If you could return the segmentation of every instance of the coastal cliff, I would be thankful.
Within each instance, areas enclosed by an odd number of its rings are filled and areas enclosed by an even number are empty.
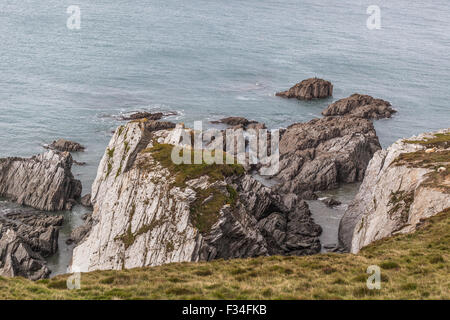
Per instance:
[[[422,134],[416,137],[399,140],[387,149],[378,151],[370,162],[363,182],[357,195],[340,222],[339,233],[340,245],[352,253],[358,253],[360,249],[377,240],[401,233],[408,233],[417,229],[425,219],[435,215],[450,207],[450,130],[446,129],[438,132]]]
[[[186,261],[207,261],[220,258],[233,258],[263,256],[273,254],[305,255],[319,252],[321,227],[313,222],[307,203],[292,194],[279,194],[263,185],[244,172],[240,165],[203,164],[199,165],[175,165],[171,160],[170,156],[175,145],[181,145],[180,133],[184,130],[190,135],[193,131],[169,122],[150,121],[142,119],[117,128],[100,163],[92,189],[93,214],[89,220],[90,230],[74,249],[71,269],[83,271],[130,268]]]

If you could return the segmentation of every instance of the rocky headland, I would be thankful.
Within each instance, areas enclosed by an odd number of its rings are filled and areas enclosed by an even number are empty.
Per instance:
[[[349,207],[341,221],[339,229],[339,238],[341,246],[353,253],[357,253],[364,247],[377,240],[403,233],[409,233],[416,230],[422,223],[426,219],[441,212],[450,207],[450,128],[436,132],[426,133],[407,139],[401,139],[385,150],[380,150],[376,152],[367,169],[365,178],[354,201]]]

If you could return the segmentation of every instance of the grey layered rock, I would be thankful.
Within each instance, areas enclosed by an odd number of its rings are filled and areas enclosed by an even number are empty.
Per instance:
[[[186,181],[182,186],[176,184],[174,175],[147,151],[155,143],[179,145],[181,131],[186,129],[188,136],[194,132],[179,125],[174,129],[152,121],[134,121],[116,130],[100,163],[97,176],[92,187],[92,201],[95,207],[91,219],[81,233],[86,233],[73,251],[72,268],[78,268],[83,271],[130,268],[185,261],[199,261],[268,255],[273,253],[302,255],[318,252],[320,248],[320,227],[313,222],[307,205],[294,195],[281,195],[266,187],[248,175],[230,176],[221,180],[215,180],[206,175]],[[231,200],[211,213],[214,218],[212,225],[206,229],[197,223],[193,210],[198,203],[204,204],[214,200],[217,195]],[[272,223],[261,221],[275,215],[279,215],[281,226],[275,241],[270,233]],[[203,199],[201,193],[216,192]]]
[[[349,206],[340,222],[339,231],[339,238],[340,246],[353,253],[357,253],[363,247],[377,240],[397,234],[413,232],[420,225],[422,220],[432,216],[450,207],[450,199],[447,188],[450,184],[450,175],[448,169],[450,158],[446,159],[444,155],[448,155],[449,149],[443,146],[432,149],[417,143],[409,143],[409,140],[418,141],[433,138],[436,133],[449,136],[450,130],[446,129],[433,133],[427,133],[405,140],[399,140],[385,150],[378,151],[370,162],[363,182],[354,200]],[[417,157],[422,157],[434,153],[441,163],[433,163],[432,158],[426,162],[414,161],[414,157],[409,157],[410,161],[399,161],[402,155],[413,153]],[[439,172],[440,165],[444,169]]]
[[[91,194],[87,194],[82,197],[81,198],[80,202],[83,206],[88,207],[92,207],[91,198]]]
[[[27,205],[37,209],[49,211],[71,209],[74,204],[81,194],[81,181],[74,179],[71,169],[73,161],[69,152],[59,152],[51,150],[46,152],[30,158],[21,158],[13,157],[0,159],[0,195],[20,204]]]
[[[326,98],[332,96],[333,92],[333,85],[328,81],[322,79],[316,78],[311,78],[302,81],[286,91],[276,93],[276,95],[286,98],[296,98],[300,100],[310,100],[315,99]]]
[[[60,138],[59,140],[53,141],[54,142],[46,147],[47,148],[63,152],[65,151],[69,152],[73,152],[84,151],[85,147],[80,144],[76,142]]]
[[[276,177],[283,182],[276,188],[286,193],[294,193],[306,198],[312,196],[311,192],[336,188],[339,183],[347,183],[362,181],[367,165],[375,152],[381,148],[375,130],[371,121],[365,119],[346,116],[348,117],[330,117],[319,119],[315,119],[305,123],[299,123],[289,126],[282,136],[280,142],[280,170]]]
[[[59,231],[58,226],[62,226],[63,216],[52,216],[40,214],[27,209],[22,210],[0,215],[0,275],[10,277],[20,276],[35,280],[48,277],[50,272],[43,257],[49,256],[57,252],[58,246],[58,241]]]
[[[389,118],[397,111],[392,108],[390,103],[381,99],[376,99],[368,95],[354,94],[349,97],[337,101],[329,105],[322,113],[325,116],[336,116],[351,115],[357,117],[368,119],[374,119]]]

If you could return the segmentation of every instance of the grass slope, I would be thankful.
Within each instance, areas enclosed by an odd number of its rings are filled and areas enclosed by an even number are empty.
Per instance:
[[[155,267],[116,271],[99,271],[81,274],[81,290],[66,290],[67,275],[34,282],[19,278],[8,279],[0,277],[0,298],[5,299],[450,299],[450,272],[448,263],[450,256],[450,208],[442,213],[426,221],[423,226],[414,234],[402,235],[378,241],[363,249],[358,255],[344,254],[325,254],[303,257],[284,257],[278,256],[231,260],[225,261],[221,260],[205,263],[178,263]],[[381,290],[368,290],[366,286],[367,277],[366,270],[369,265],[377,265],[381,267]]]

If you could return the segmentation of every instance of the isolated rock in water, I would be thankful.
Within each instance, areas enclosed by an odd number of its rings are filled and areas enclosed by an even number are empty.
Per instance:
[[[80,234],[90,228],[73,251],[72,268],[76,267],[83,271],[130,268],[185,261],[208,261],[213,259],[261,256],[273,253],[288,254],[307,254],[320,252],[320,227],[313,222],[307,204],[294,195],[280,195],[262,185],[250,176],[244,174],[241,166],[233,165],[192,167],[192,171],[187,172],[174,165],[170,158],[173,145],[180,145],[180,135],[184,130],[189,137],[194,131],[179,126],[170,130],[166,129],[167,124],[150,121],[131,122],[116,130],[100,163],[97,176],[92,187],[92,199],[94,206],[92,217]],[[275,238],[270,234],[272,223],[262,221],[275,215],[280,224],[275,226],[278,232]]]
[[[68,244],[74,243],[77,244],[81,242],[86,236],[92,228],[93,223],[92,216],[93,215],[88,215],[85,220],[84,224],[80,226],[79,226],[72,231],[70,237],[66,242]]]
[[[405,140],[399,140],[387,149],[378,151],[370,162],[366,171],[366,175],[357,195],[340,222],[339,233],[340,245],[353,253],[357,253],[361,248],[377,240],[397,234],[413,232],[420,225],[422,220],[432,216],[450,207],[450,149],[446,146],[446,141],[450,141],[450,130],[446,129],[439,132],[425,134]],[[426,153],[425,149],[431,146],[437,148],[435,153]],[[438,167],[446,168],[438,172]]]
[[[32,280],[36,280],[48,277],[50,272],[43,257],[52,255],[58,250],[58,239],[59,231],[57,227],[62,225],[63,220],[63,216],[53,216],[40,214],[25,208],[18,211],[0,215],[0,276],[12,277],[21,276]]]
[[[58,139],[48,146],[47,148],[54,150],[61,151],[75,152],[80,151],[84,151],[85,147],[80,144],[79,143],[63,139]]]
[[[299,123],[289,126],[282,136],[280,142],[280,170],[276,177],[283,182],[276,187],[280,192],[293,193],[300,195],[309,195],[316,191],[336,188],[340,182],[347,183],[362,181],[367,165],[375,152],[381,148],[375,130],[371,121],[362,118],[346,117],[329,117],[320,119],[315,119],[305,123]]]
[[[328,207],[332,207],[337,206],[341,204],[341,202],[332,198],[327,198],[321,201]]]
[[[357,117],[368,119],[374,119],[389,118],[397,111],[392,108],[390,103],[381,99],[376,99],[368,95],[354,94],[347,98],[341,99],[329,105],[322,113],[325,116],[334,116],[351,115]]]
[[[239,125],[246,126],[251,122],[249,120],[243,117],[229,117],[214,121],[211,121],[211,123],[217,124],[219,123],[226,124],[230,126],[235,126]]]
[[[155,120],[159,120],[163,118],[163,117],[172,116],[178,114],[175,112],[165,112],[167,113],[159,112],[153,113],[143,111],[145,112],[136,112],[131,114],[127,116],[122,116],[122,120],[136,120],[140,119]]]
[[[81,195],[81,181],[74,179],[72,172],[71,174],[72,158],[69,152],[59,152],[50,150],[45,153],[28,158],[21,158],[13,157],[0,159],[0,196],[6,197],[20,204],[27,205],[37,209],[51,211],[67,209],[71,209],[72,206]]]
[[[81,204],[86,207],[92,207],[91,198],[91,194],[87,194],[83,196],[80,201]]]
[[[310,100],[320,98],[326,98],[332,96],[333,92],[333,85],[328,81],[322,79],[316,78],[311,78],[302,81],[286,91],[276,93],[277,96],[288,98],[295,98],[303,100]]]

